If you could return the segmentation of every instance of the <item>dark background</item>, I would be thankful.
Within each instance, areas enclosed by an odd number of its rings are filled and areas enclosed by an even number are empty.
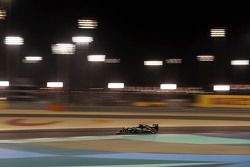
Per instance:
[[[88,71],[91,75],[91,83],[93,87],[105,87],[107,82],[115,81],[118,82],[125,82],[126,85],[135,86],[159,86],[160,83],[167,82],[171,82],[176,83],[180,86],[201,86],[205,88],[216,83],[249,83],[250,80],[248,67],[234,67],[230,66],[230,59],[249,59],[250,51],[250,11],[248,5],[226,4],[209,1],[197,2],[168,1],[164,2],[159,0],[157,1],[101,1],[93,0],[89,1],[81,0],[62,1],[36,0],[13,0],[8,6],[2,2],[2,8],[8,8],[8,15],[6,19],[0,22],[1,34],[2,42],[6,35],[19,35],[24,38],[25,43],[19,50],[19,56],[23,57],[29,55],[33,55],[42,56],[44,60],[40,65],[34,64],[32,65],[22,64],[20,70],[20,76],[33,78],[35,82],[41,86],[44,86],[48,80],[53,80],[57,74],[57,60],[56,56],[51,54],[51,44],[65,42],[71,42],[71,37],[75,35],[93,35],[94,41],[83,55],[98,53],[106,54],[108,58],[121,58],[121,64],[106,64],[92,65]],[[167,58],[183,58],[183,64],[165,64],[161,67],[147,67],[143,65],[143,60],[154,59],[159,59],[164,61]],[[84,17],[95,17],[98,22],[98,28],[93,31],[78,29],[77,20]],[[1,42],[0,60],[0,71],[1,78],[6,77],[6,58],[8,52],[5,45]],[[210,29],[214,27],[225,27],[227,32],[227,38],[213,39],[209,36]],[[195,57],[200,54],[210,54],[215,55],[216,62],[198,62]],[[83,82],[88,79],[83,76],[77,79]],[[86,75],[79,72],[78,76]],[[70,82],[78,82],[75,79]]]

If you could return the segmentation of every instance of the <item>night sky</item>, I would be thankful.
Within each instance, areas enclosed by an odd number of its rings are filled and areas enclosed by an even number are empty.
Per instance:
[[[20,70],[20,77],[30,77],[34,78],[36,83],[42,85],[48,81],[56,78],[57,72],[57,59],[55,55],[51,54],[51,44],[65,42],[71,42],[71,37],[77,35],[90,35],[94,37],[94,41],[89,47],[81,56],[98,53],[106,54],[108,58],[121,58],[121,64],[110,64],[96,65],[89,67],[88,72],[91,76],[93,87],[100,87],[111,81],[122,82],[130,86],[159,86],[160,83],[167,82],[177,83],[180,86],[198,86],[209,87],[210,84],[219,83],[250,83],[249,67],[237,68],[230,66],[230,59],[249,59],[250,51],[250,12],[249,7],[245,6],[228,5],[221,5],[214,7],[213,2],[203,2],[190,4],[179,1],[172,2],[154,1],[101,1],[93,0],[89,1],[81,0],[64,1],[34,0],[13,0],[8,12],[6,20],[0,22],[1,34],[2,40],[6,34],[11,35],[19,35],[24,38],[25,43],[19,50],[21,57],[32,55],[42,56],[45,60],[37,67],[27,67],[23,64]],[[165,64],[161,67],[146,67],[142,64],[144,60],[155,59],[164,60],[168,58],[183,58],[183,64]],[[77,20],[84,17],[95,17],[98,22],[98,28],[92,32],[77,28]],[[222,39],[212,39],[209,35],[210,29],[214,27],[225,27],[227,32],[227,37]],[[6,60],[7,50],[2,41],[1,48],[1,78],[4,78],[6,74]],[[195,57],[200,54],[210,54],[215,55],[216,62],[198,62]],[[84,77],[77,78],[83,81],[90,78]],[[85,75],[85,73],[80,72],[76,75]]]

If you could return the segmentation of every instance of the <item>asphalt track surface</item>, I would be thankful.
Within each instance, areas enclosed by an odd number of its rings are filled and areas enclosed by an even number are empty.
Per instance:
[[[0,131],[0,140],[8,140],[2,142],[0,153],[2,157],[1,166],[11,167],[14,166],[34,166],[35,163],[37,167],[48,166],[66,166],[70,167],[75,166],[84,166],[89,165],[96,166],[110,166],[116,162],[116,167],[129,164],[134,164],[134,166],[147,167],[155,166],[150,158],[155,157],[162,159],[153,162],[164,162],[169,166],[170,162],[180,163],[185,161],[197,162],[205,162],[218,161],[220,164],[208,165],[212,167],[219,166],[224,164],[229,166],[249,166],[249,154],[239,155],[235,152],[235,148],[238,147],[239,152],[248,152],[248,146],[243,142],[237,145],[234,143],[224,143],[220,146],[217,142],[232,140],[249,140],[249,133],[245,134],[244,132],[250,132],[250,126],[213,126],[212,121],[217,119],[217,122],[228,120],[229,121],[241,121],[247,124],[250,119],[248,113],[246,117],[232,114],[231,116],[211,115],[213,116],[198,114],[200,115],[188,115],[188,112],[181,115],[141,115],[137,114],[133,115],[105,115],[102,112],[95,114],[76,115],[70,114],[5,114],[1,113],[0,118],[26,118],[33,117],[45,119],[50,117],[57,118],[86,118],[115,118],[140,119],[157,119],[166,122],[174,119],[185,120],[207,120],[211,126],[196,126],[162,127],[160,126],[159,134],[177,134],[177,139],[185,142],[171,143],[171,135],[167,136],[164,143],[153,141],[143,143],[139,138],[149,138],[154,135],[124,136],[122,140],[118,140],[108,139],[102,139],[99,136],[109,137],[109,135],[114,135],[123,127],[111,128],[97,128],[59,129],[19,130]],[[38,143],[26,143],[32,140],[25,140],[23,144],[20,140],[10,140],[13,139],[31,139],[34,138],[45,138],[37,140],[50,140],[46,138],[56,141],[50,145],[46,145],[50,142]],[[82,136],[89,137],[93,140],[93,136],[97,136],[96,141],[75,141],[70,138],[76,136]],[[119,145],[119,151],[103,152],[102,148],[96,143],[103,142],[103,147],[105,146],[112,150],[116,148],[115,145]],[[38,153],[46,153],[51,157],[39,157],[41,158],[31,157]],[[87,147],[87,143],[93,143],[90,147],[98,147],[97,151],[93,149],[95,153],[90,155],[91,150]],[[157,149],[162,148],[167,152],[155,154],[152,150],[152,148]],[[128,147],[135,149],[136,153],[129,151],[122,151]],[[64,143],[59,147],[55,147],[61,140],[68,141]],[[209,142],[216,142],[212,145],[202,144],[201,143]],[[132,158],[141,158],[140,162]],[[137,151],[144,148],[146,152]],[[191,145],[186,143],[187,140],[191,141]],[[224,152],[218,155],[217,150]],[[15,156],[23,156],[23,158],[15,158]],[[174,147],[174,153],[169,149]],[[204,164],[194,166],[208,166]],[[149,143],[153,145],[155,146],[150,148]],[[108,143],[113,143],[111,148]],[[135,137],[138,140],[130,140]],[[164,158],[170,159],[170,161],[164,160]],[[113,158],[107,157],[112,154]],[[160,144],[167,144],[165,147]],[[66,145],[71,147],[66,149]],[[184,152],[186,150],[190,151],[188,153]],[[176,146],[180,145],[179,150]],[[198,153],[194,152],[197,148]],[[123,140],[127,138],[131,138],[128,140]],[[4,142],[10,142],[8,145]],[[85,149],[78,150],[81,147]],[[211,150],[208,154],[207,150]],[[126,141],[128,145],[124,144]],[[114,159],[115,156],[119,158]],[[196,142],[202,142],[197,144]]]
[[[81,129],[55,129],[26,130],[16,130],[0,132],[0,138],[1,140],[8,139],[16,139],[37,138],[42,138],[59,137],[63,137],[84,136],[98,136],[115,135],[117,131],[118,131],[122,128],[97,128],[99,129],[93,128],[85,128]],[[208,127],[205,126],[201,127],[160,127],[159,134],[181,134],[202,133],[229,133],[250,132],[250,126],[216,126],[212,127],[210,126]]]
[[[0,139],[13,139],[36,138],[59,137],[86,136],[93,136],[112,135],[117,134],[115,133],[123,127],[118,128],[98,128],[64,129],[54,129],[24,130],[14,130],[4,131],[0,132]],[[47,118],[45,117],[66,118],[118,118],[141,119],[165,119],[166,121],[171,119],[194,120],[215,120],[246,121],[250,121],[250,117],[241,117],[233,116],[235,117],[221,116],[192,116],[184,115],[186,116],[170,115],[105,115],[100,113],[100,114],[77,115],[71,114],[11,114],[1,114],[0,117],[18,117],[22,118],[33,117],[40,117]],[[180,133],[184,134],[193,133],[218,133],[223,132],[221,133],[244,132],[250,132],[250,126],[205,126],[195,127],[191,126],[189,127],[160,127],[159,134],[171,134]]]

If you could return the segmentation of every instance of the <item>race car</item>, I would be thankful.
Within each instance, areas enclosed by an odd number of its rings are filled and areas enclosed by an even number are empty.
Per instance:
[[[127,128],[125,127],[118,131],[117,134],[155,134],[157,133],[159,129],[159,125],[158,124],[154,124],[151,126],[144,124],[140,124],[136,127],[129,127]]]

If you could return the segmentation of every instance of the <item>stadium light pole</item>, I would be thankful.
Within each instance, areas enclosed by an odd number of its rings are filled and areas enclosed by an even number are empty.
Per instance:
[[[88,87],[91,88],[100,88],[100,85],[103,89],[104,80],[101,78],[106,75],[104,75],[105,69],[104,71],[105,65],[104,63],[106,59],[106,55],[102,54],[91,54],[93,55],[88,55],[87,58],[89,70],[89,74],[90,80],[89,78],[89,83]],[[99,83],[103,82],[102,83],[102,84]]]
[[[72,89],[75,90],[87,89],[88,85],[86,81],[90,79],[88,78],[89,72],[89,67],[87,59],[87,56],[90,44],[94,41],[94,38],[91,36],[82,35],[72,36],[72,41],[76,46],[75,55],[76,56],[72,57],[71,66],[71,70],[72,72],[70,77],[71,81]]]
[[[204,53],[196,56],[196,60],[200,63],[197,63],[198,67],[197,72],[198,77],[196,78],[198,79],[200,84],[205,86],[207,90],[207,85],[213,80],[214,74],[214,66],[216,58],[214,55],[208,53],[204,54]]]
[[[238,83],[243,83],[241,84],[248,83],[248,76],[249,64],[249,60],[247,59],[233,59],[232,61],[231,59],[231,64],[232,76],[233,80],[237,80]]]
[[[230,67],[229,63],[226,61],[226,57],[228,57],[227,49],[228,49],[226,44],[227,36],[228,36],[227,31],[225,27],[212,27],[210,30],[210,37],[212,40],[214,46],[213,51],[214,49],[214,55],[216,58],[216,60],[214,64],[214,69],[216,69],[215,76],[215,82],[223,82],[227,80],[227,76],[228,70]]]
[[[90,73],[92,72],[90,68],[91,68],[91,64],[88,62],[87,58],[90,45],[94,40],[93,34],[97,28],[98,24],[97,20],[93,17],[82,17],[77,20],[78,29],[77,32],[77,36],[72,37],[72,41],[76,44],[76,51],[75,55],[72,59],[72,60],[71,64],[73,73],[72,72],[71,79],[73,84],[73,88],[77,90],[83,90],[81,89],[87,90],[89,89]]]
[[[146,80],[150,83],[147,83],[152,86],[156,84],[158,82],[160,82],[161,75],[163,71],[161,71],[165,68],[161,68],[164,64],[165,63],[161,60],[154,59],[151,59],[144,61],[144,65],[146,72],[145,70],[148,79]]]
[[[53,54],[57,56],[57,79],[55,79],[63,82],[63,88],[66,93],[65,92],[66,98],[65,96],[65,101],[68,102],[69,98],[70,84],[70,80],[69,76],[71,75],[69,74],[70,62],[71,58],[70,60],[71,55],[75,54],[75,45],[71,43],[59,43],[51,45],[52,53]]]
[[[4,44],[6,45],[7,49],[7,77],[8,77],[10,82],[11,82],[15,79],[18,78],[20,69],[20,45],[21,47],[24,43],[24,39],[22,37],[18,36],[6,36],[4,40]]]
[[[33,79],[33,82],[38,84],[39,85],[42,81],[43,83],[42,77],[41,79],[40,75],[42,71],[42,67],[41,69],[42,65],[43,57],[39,56],[35,56],[34,55],[30,56],[25,56],[22,60],[23,64],[22,69],[23,67],[23,75],[26,77]]]

